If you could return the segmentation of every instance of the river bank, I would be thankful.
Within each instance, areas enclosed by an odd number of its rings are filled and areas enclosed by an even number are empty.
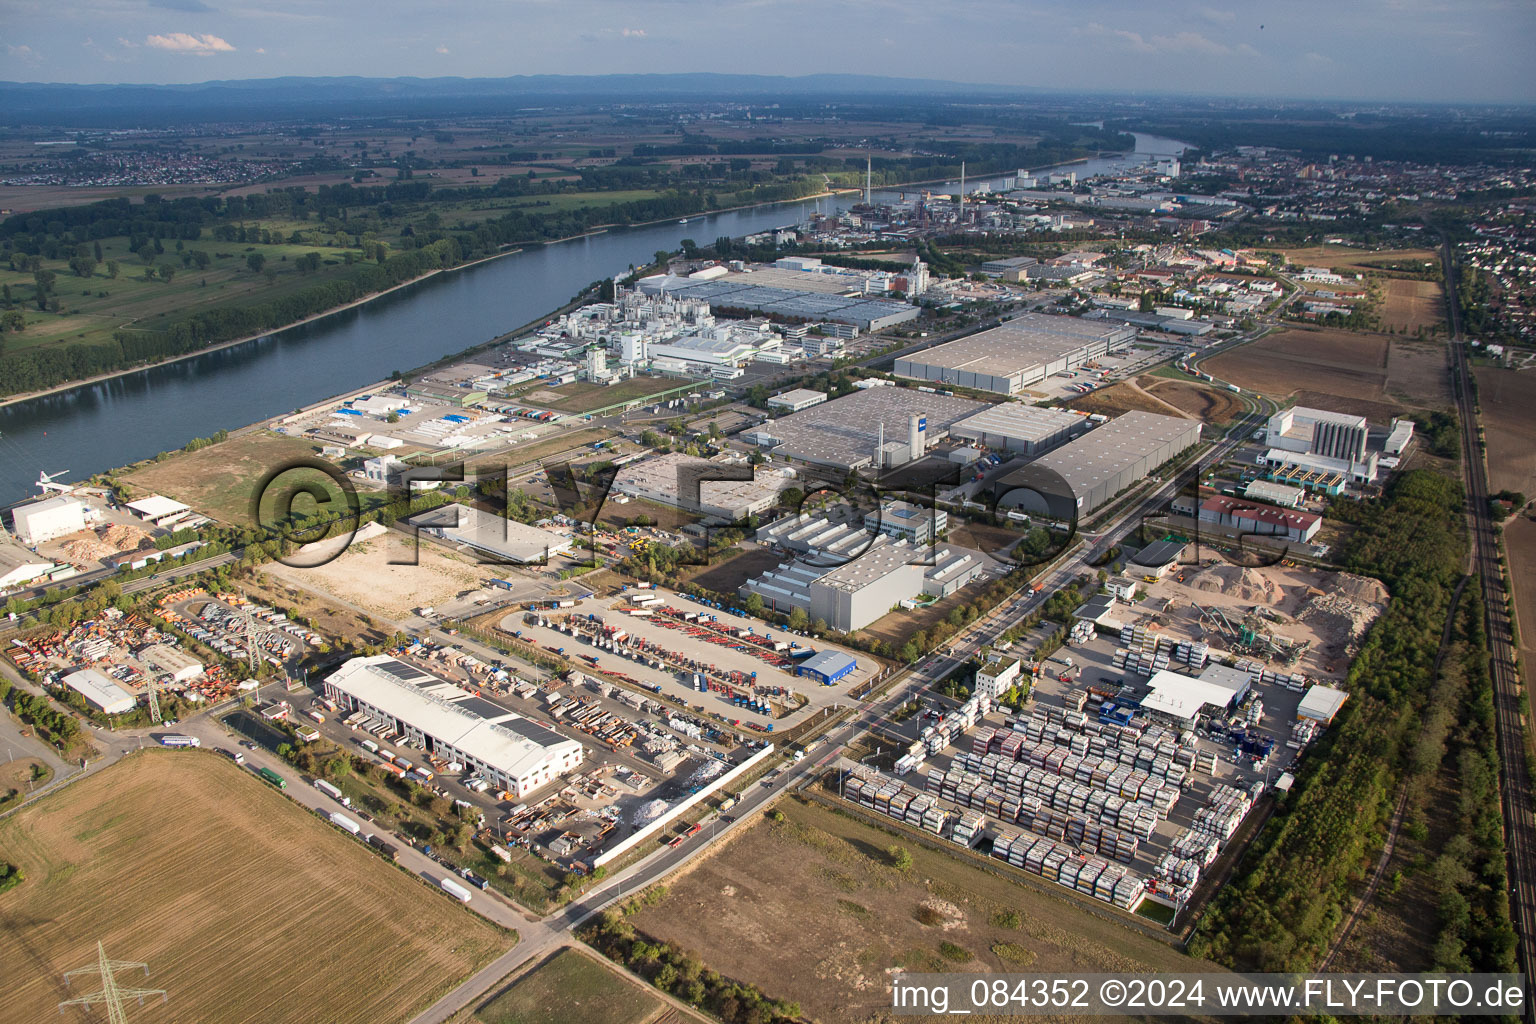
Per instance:
[[[523,252],[527,245],[555,245],[599,236],[616,228],[641,228],[669,223],[673,218],[660,218],[649,221],[601,225],[582,233],[549,240],[531,240],[515,243],[505,251],[447,268],[434,269],[389,288],[295,321],[238,338],[214,344],[180,355],[67,382],[45,389],[0,397],[0,408],[39,398],[62,393],[185,361],[246,344],[359,307],[382,297],[425,281],[438,275],[466,270],[496,260]],[[704,211],[694,216],[701,219],[712,215],[739,212],[761,207],[804,202],[859,191],[855,189],[833,189],[798,198],[747,204]]]

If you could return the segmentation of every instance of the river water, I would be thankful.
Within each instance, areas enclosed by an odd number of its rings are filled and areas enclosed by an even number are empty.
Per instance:
[[[739,236],[801,221],[814,211],[841,210],[856,196],[758,207],[603,233],[526,250],[421,281],[357,307],[244,344],[0,408],[0,505],[28,498],[39,471],[67,471],[65,479],[74,480],[184,446],[190,440],[282,414],[492,339],[559,307],[590,282],[647,261],[659,250],[674,250],[685,237],[705,244],[721,236]],[[1182,152],[1182,143],[1138,134],[1135,152],[1062,166],[1083,175],[1116,171],[1145,161],[1150,155]]]

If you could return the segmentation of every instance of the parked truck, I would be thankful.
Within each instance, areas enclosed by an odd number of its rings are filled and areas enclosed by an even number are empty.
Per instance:
[[[332,812],[329,816],[329,820],[338,827],[356,836],[361,834],[361,828],[357,822],[348,817],[337,812]]]
[[[443,877],[439,882],[440,887],[451,896],[466,904],[471,901],[471,891],[451,878]]]

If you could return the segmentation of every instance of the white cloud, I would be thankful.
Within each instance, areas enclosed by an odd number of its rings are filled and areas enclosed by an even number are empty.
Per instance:
[[[1207,7],[1199,9],[1201,14],[1206,20],[1214,23],[1223,24],[1230,24],[1236,20],[1236,14],[1231,11],[1221,10]]]
[[[450,52],[449,48],[445,45],[439,45],[435,48],[435,52],[440,55],[448,55]]]
[[[236,48],[221,37],[211,34],[192,34],[181,32],[174,32],[162,35],[149,35],[145,41],[145,46],[174,52],[205,56],[223,52],[234,52]]]
[[[29,63],[37,63],[40,59],[40,54],[28,45],[22,44],[17,45],[5,44],[4,49],[7,55]]]
[[[626,38],[641,38],[645,37],[647,33],[644,29],[630,28],[627,27],[622,29],[622,36]]]
[[[128,39],[122,37],[118,37],[117,41],[120,46],[126,48],[136,48],[140,45]]]

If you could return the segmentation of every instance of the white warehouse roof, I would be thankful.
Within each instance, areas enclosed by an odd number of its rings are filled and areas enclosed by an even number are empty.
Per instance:
[[[131,710],[136,702],[135,697],[97,669],[86,668],[62,676],[64,684],[82,695],[91,705],[108,714],[120,714]]]
[[[1230,687],[1168,670],[1160,670],[1147,682],[1151,693],[1140,703],[1144,709],[1163,713],[1182,720],[1192,720],[1206,704],[1225,709],[1235,697],[1234,691]]]
[[[155,519],[189,510],[189,506],[177,501],[157,495],[152,495],[145,498],[127,503],[127,507],[146,519]]]
[[[1307,690],[1298,707],[1297,714],[1298,719],[1309,719],[1329,724],[1348,698],[1348,694],[1335,688],[1321,685],[1313,685]]]
[[[582,750],[581,744],[474,695],[423,670],[388,656],[352,658],[327,679],[327,683],[514,779],[528,778],[549,762],[570,754],[579,762]]]

